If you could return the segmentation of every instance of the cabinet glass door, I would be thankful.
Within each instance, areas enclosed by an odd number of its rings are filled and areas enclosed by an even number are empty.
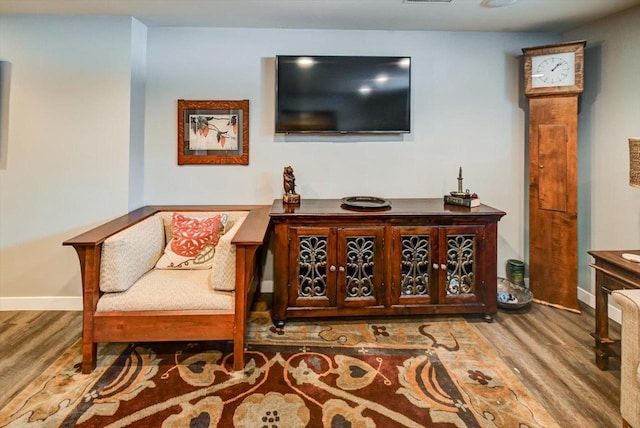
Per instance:
[[[393,239],[392,304],[396,305],[419,304],[429,304],[437,294],[437,278],[432,277],[432,265],[437,249],[437,228],[423,227],[393,227],[392,231]]]
[[[440,256],[441,263],[446,269],[446,277],[444,285],[441,289],[440,301],[448,303],[462,303],[478,301],[477,289],[478,267],[477,258],[480,253],[480,247],[483,236],[483,227],[455,227],[442,230],[442,237],[445,251]]]
[[[311,306],[332,307],[336,305],[335,279],[336,275],[335,262],[335,230],[328,228],[311,228],[302,227],[288,229],[291,248],[289,254],[289,305],[294,306]]]
[[[339,305],[344,306],[356,307],[381,305],[384,292],[383,288],[384,256],[383,246],[384,240],[384,227],[371,227],[367,228],[339,228],[337,232],[337,286]]]

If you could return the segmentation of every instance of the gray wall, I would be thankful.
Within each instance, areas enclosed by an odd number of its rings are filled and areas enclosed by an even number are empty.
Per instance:
[[[131,77],[131,17],[94,17],[2,16],[0,20],[0,60],[11,61],[8,137],[5,168],[0,169],[0,308],[64,308],[78,304],[80,293],[80,273],[77,258],[73,249],[61,245],[64,240],[100,222],[128,211]]]
[[[613,249],[640,249],[640,190],[629,186],[629,164],[628,137],[640,137],[640,6],[631,10],[572,31],[564,35],[567,40],[587,39],[585,55],[585,89],[580,101],[579,126],[579,213],[580,299],[594,306],[595,280],[593,270],[588,266],[591,260],[586,251],[592,249],[604,250]],[[620,313],[614,309],[615,317]]]
[[[438,197],[455,187],[458,167],[464,167],[465,185],[480,195],[484,202],[508,212],[499,225],[499,274],[506,258],[527,258],[525,118],[526,101],[522,94],[521,48],[563,40],[554,34],[499,33],[147,28],[131,18],[0,16],[0,59],[12,62],[8,155],[7,169],[0,170],[0,309],[49,308],[80,308],[80,273],[75,253],[60,242],[102,221],[122,214],[139,204],[269,203],[280,196],[282,166],[293,165],[302,198],[335,198],[359,193],[388,197]],[[640,247],[639,197],[624,182],[624,147],[616,147],[638,131],[637,86],[621,83],[637,77],[638,37],[638,8],[633,15],[619,15],[568,34],[565,39],[588,38],[587,81],[580,114],[581,248]],[[345,55],[407,55],[412,57],[412,133],[396,137],[299,137],[274,135],[274,55],[303,53]],[[177,166],[176,99],[250,99],[250,166]],[[592,279],[582,259],[581,300],[592,299]],[[600,71],[599,83],[590,82],[592,69]]]

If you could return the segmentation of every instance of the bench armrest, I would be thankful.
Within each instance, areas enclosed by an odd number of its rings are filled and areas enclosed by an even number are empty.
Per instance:
[[[150,206],[145,206],[133,211],[74,237],[63,242],[63,245],[74,246],[95,246],[100,244],[109,237],[155,214],[158,210]]]
[[[268,233],[270,224],[270,218],[269,214],[270,210],[270,206],[264,206],[250,211],[241,228],[237,231],[232,240],[232,244],[238,246],[258,246],[263,243]]]
[[[110,236],[131,226],[161,211],[242,211],[265,210],[268,218],[269,207],[257,205],[199,205],[195,206],[191,205],[168,205],[166,206],[145,206],[135,210],[63,242],[63,245],[74,246],[94,246],[100,244]],[[258,218],[263,218],[259,214]],[[256,229],[259,233],[260,228]]]

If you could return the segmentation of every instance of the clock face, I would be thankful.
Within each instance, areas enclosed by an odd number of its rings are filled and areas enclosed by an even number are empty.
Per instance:
[[[539,88],[559,86],[570,86],[575,85],[575,52],[566,52],[562,53],[534,56],[531,59],[531,88]]]

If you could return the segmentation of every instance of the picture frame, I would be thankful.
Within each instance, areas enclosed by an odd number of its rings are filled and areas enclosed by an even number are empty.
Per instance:
[[[188,100],[178,99],[178,165],[201,164],[216,164],[249,165],[249,100]]]

